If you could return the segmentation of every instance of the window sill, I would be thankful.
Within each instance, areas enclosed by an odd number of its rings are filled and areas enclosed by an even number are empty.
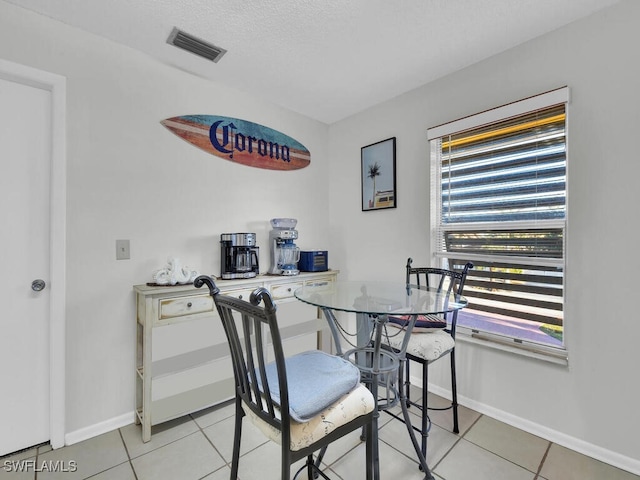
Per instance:
[[[547,347],[531,343],[518,341],[512,338],[505,337],[463,328],[459,328],[456,334],[456,340],[464,342],[511,353],[543,361],[559,365],[568,366],[568,355],[567,350]]]

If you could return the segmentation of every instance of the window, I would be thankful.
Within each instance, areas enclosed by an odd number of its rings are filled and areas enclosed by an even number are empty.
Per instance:
[[[459,332],[471,334],[474,338],[493,341],[535,352],[553,355],[564,350],[563,312],[565,252],[567,143],[566,138],[566,107],[569,92],[566,87],[428,130],[431,149],[433,240],[435,256],[449,268],[458,269],[470,260],[475,268],[469,272],[465,289],[470,305],[458,315]]]

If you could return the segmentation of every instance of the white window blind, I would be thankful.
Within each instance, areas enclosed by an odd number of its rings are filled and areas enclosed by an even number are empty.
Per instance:
[[[432,207],[433,243],[436,257],[453,269],[462,268],[465,262],[472,261],[475,268],[468,273],[465,291],[471,305],[459,314],[459,326],[467,326],[474,332],[486,332],[522,342],[564,348],[563,323],[563,289],[565,249],[567,148],[566,135],[566,110],[568,91],[567,87],[456,121],[429,130],[432,164]]]

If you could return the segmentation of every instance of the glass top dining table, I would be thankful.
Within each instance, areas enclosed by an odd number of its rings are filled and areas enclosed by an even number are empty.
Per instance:
[[[434,289],[415,285],[408,285],[403,282],[365,281],[338,281],[327,284],[308,284],[296,290],[294,294],[298,300],[321,308],[326,308],[331,310],[383,316],[394,315],[418,315],[443,314],[464,308],[467,304],[466,298],[460,295],[440,293]]]
[[[445,314],[464,308],[467,304],[466,297],[452,293],[438,292],[437,289],[397,282],[373,281],[337,281],[327,283],[309,284],[297,289],[294,294],[297,299],[305,303],[321,308],[329,324],[337,354],[351,361],[359,367],[363,376],[363,380],[373,392],[379,410],[388,409],[400,403],[404,422],[426,479],[433,479],[412,427],[403,388],[398,388],[397,384],[402,382],[402,363],[406,361],[406,350],[410,335],[418,316]],[[385,331],[389,316],[407,316],[411,319],[402,333],[405,337],[400,351],[385,346],[383,331]],[[342,352],[341,337],[346,340],[344,328],[340,327],[334,312],[347,312],[356,314],[358,326],[356,330],[357,339],[355,343],[348,342],[354,347],[346,352]],[[379,455],[377,445],[377,432],[378,414],[374,419],[374,478],[379,479]],[[387,390],[387,397],[381,398],[378,391],[379,384]],[[391,388],[396,398],[390,402],[388,393]],[[399,378],[394,380],[397,371]]]

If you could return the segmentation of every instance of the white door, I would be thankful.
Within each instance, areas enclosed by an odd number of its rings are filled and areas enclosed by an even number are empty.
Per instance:
[[[50,252],[50,176],[52,132],[51,127],[51,91],[0,78],[0,155],[2,170],[0,177],[0,243],[3,261],[0,265],[0,332],[2,339],[0,350],[0,364],[2,368],[2,390],[0,397],[0,456],[50,440],[50,305]],[[43,290],[36,284],[41,279],[45,284]]]

